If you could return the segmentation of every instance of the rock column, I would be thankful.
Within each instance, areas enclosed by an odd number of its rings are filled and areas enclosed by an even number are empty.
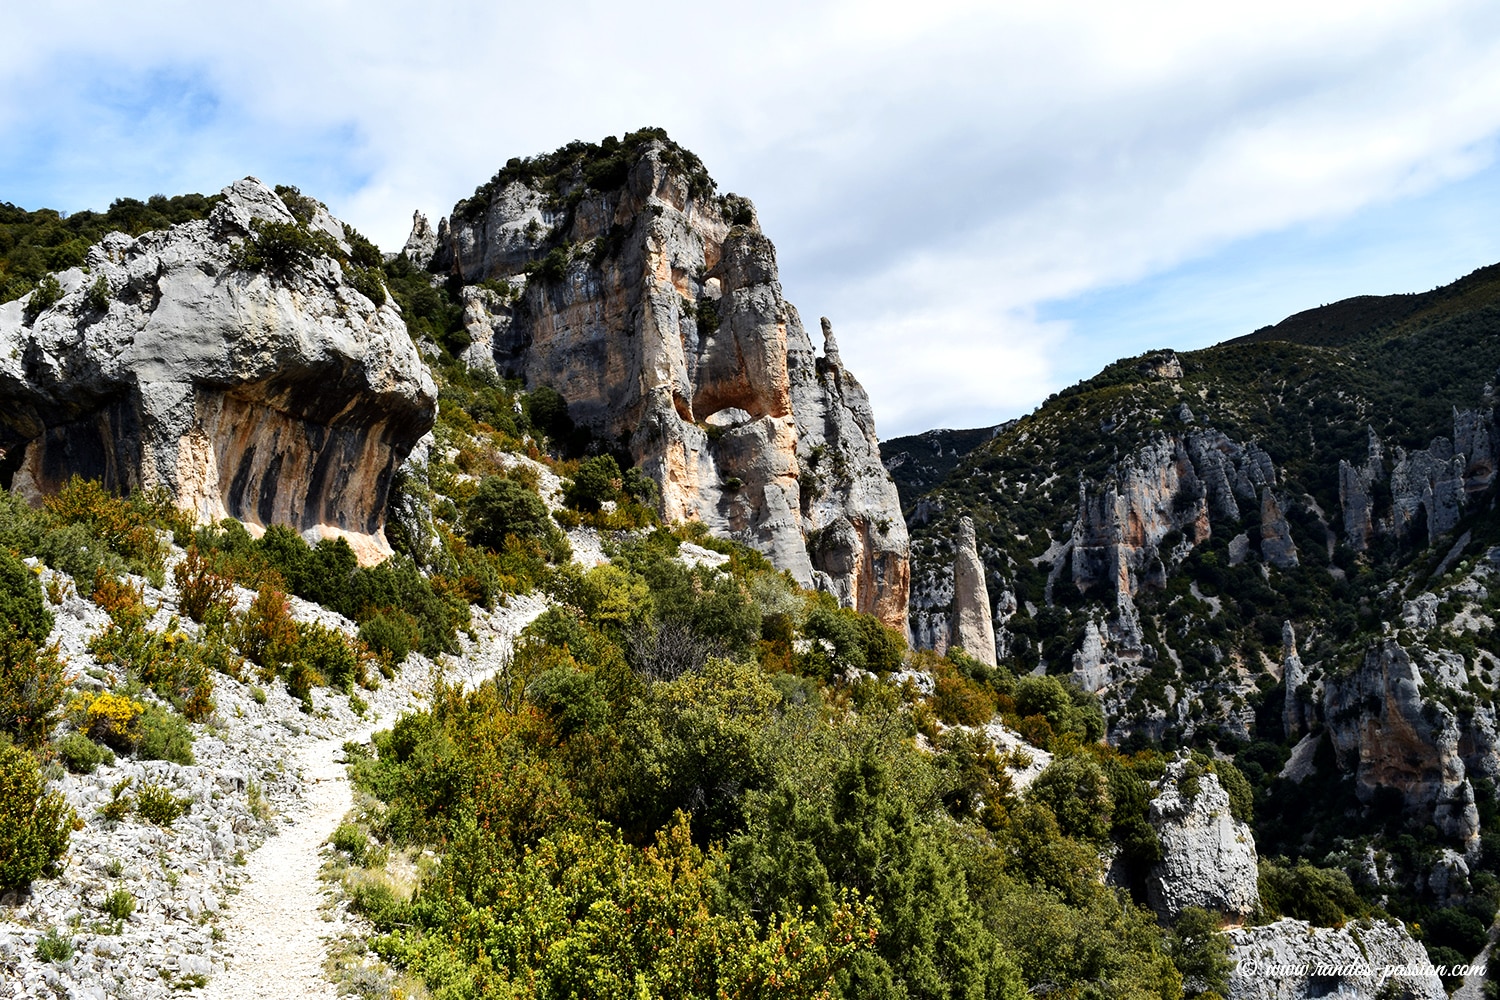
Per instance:
[[[960,646],[969,655],[991,666],[996,664],[995,645],[992,618],[983,564],[978,555],[974,523],[971,518],[965,517],[960,520],[953,575],[954,592],[950,625],[950,646]]]

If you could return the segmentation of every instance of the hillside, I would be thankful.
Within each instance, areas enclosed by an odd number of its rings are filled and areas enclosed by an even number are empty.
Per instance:
[[[1427,294],[1352,299],[1297,314],[1270,328],[1205,350],[1127,358],[1055,396],[966,455],[939,485],[904,501],[913,538],[912,632],[919,645],[943,650],[957,633],[949,620],[975,600],[972,584],[955,589],[953,540],[961,517],[973,518],[999,664],[1064,677],[1101,699],[1113,744],[1125,748],[1190,746],[1236,763],[1255,787],[1255,836],[1262,851],[1344,870],[1365,899],[1412,920],[1488,924],[1494,914],[1500,855],[1495,789],[1500,770],[1495,701],[1500,659],[1495,623],[1500,524],[1495,501],[1495,381],[1500,362],[1500,267],[1489,267]],[[1429,947],[1470,948],[1429,938]]]

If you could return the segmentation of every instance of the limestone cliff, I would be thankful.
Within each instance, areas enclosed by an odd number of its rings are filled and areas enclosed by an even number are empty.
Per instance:
[[[716,196],[695,157],[663,139],[635,134],[605,157],[567,148],[537,161],[516,161],[439,224],[432,267],[461,281],[471,342],[465,361],[556,389],[568,403],[570,416],[605,445],[623,451],[660,484],[660,512],[669,520],[693,519],[765,553],[804,585],[817,585],[906,633],[909,580],[907,534],[894,484],[883,467],[868,397],[841,360],[830,324],[824,319],[820,357],[793,307],[782,298],[774,250],[745,198]]]
[[[333,257],[314,254],[281,270],[247,268],[240,253],[258,221],[289,225],[295,220],[279,196],[251,177],[226,188],[209,218],[132,238],[115,232],[89,251],[87,267],[58,274],[62,296],[48,306],[33,309],[34,294],[0,307],[0,479],[22,494],[37,498],[78,473],[118,490],[160,487],[204,518],[237,517],[255,529],[275,522],[292,524],[309,537],[345,536],[367,563],[389,553],[382,529],[392,472],[435,419],[436,389],[393,305],[378,305],[354,289]],[[343,227],[321,210],[306,225],[339,245]]]
[[[1478,850],[1479,814],[1460,750],[1461,732],[1457,716],[1440,702],[1423,697],[1424,677],[1405,650],[1392,639],[1371,648],[1356,671],[1325,681],[1323,708],[1326,724],[1342,767],[1354,773],[1358,795],[1368,802],[1382,786],[1400,791],[1408,809],[1429,817],[1438,830],[1472,852]]]

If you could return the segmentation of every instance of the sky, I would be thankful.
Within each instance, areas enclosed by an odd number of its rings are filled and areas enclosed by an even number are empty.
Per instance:
[[[797,2],[655,4],[265,0],[255,6],[177,2],[59,3],[10,8],[0,47],[0,199],[28,208],[103,209],[114,197],[215,191],[245,174],[299,186],[389,251],[403,244],[415,209],[437,220],[511,157],[656,125],[699,154],[723,190],[750,196],[777,249],[783,288],[810,327],[831,318],[845,363],[870,392],[883,439],[935,427],[984,426],[1017,416],[1113,360],[1159,347],[1200,348],[1345,296],[1428,290],[1500,258],[1500,5],[1480,0],[1225,3]]]

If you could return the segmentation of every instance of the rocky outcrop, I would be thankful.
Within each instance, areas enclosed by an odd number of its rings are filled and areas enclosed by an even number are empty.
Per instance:
[[[1261,505],[1260,544],[1262,557],[1266,563],[1281,569],[1289,569],[1297,566],[1299,561],[1296,547],[1291,537],[1289,526],[1278,502],[1268,486],[1262,489]]]
[[[1286,918],[1267,925],[1227,929],[1233,963],[1227,1000],[1295,1000],[1329,996],[1372,997],[1398,996],[1421,1000],[1447,1000],[1441,981],[1433,972],[1427,953],[1399,921],[1363,921],[1338,928],[1315,927],[1304,921]]]
[[[75,474],[98,479],[113,490],[160,487],[204,518],[238,517],[254,530],[272,523],[289,523],[310,538],[344,536],[366,563],[390,553],[382,529],[392,472],[433,423],[437,391],[393,304],[377,305],[346,282],[338,261],[318,255],[278,272],[240,267],[236,249],[253,234],[253,220],[289,223],[294,219],[279,196],[251,177],[226,188],[209,218],[132,238],[114,232],[89,251],[87,267],[58,274],[63,296],[31,318],[29,296],[0,307],[0,479],[33,499],[55,489]],[[339,225],[322,211],[309,226],[331,233]]]
[[[1148,903],[1165,920],[1173,920],[1187,907],[1198,907],[1236,918],[1247,916],[1259,905],[1257,855],[1250,827],[1232,817],[1229,797],[1213,773],[1200,769],[1185,753],[1170,763],[1150,804],[1148,818],[1162,846],[1162,860],[1153,866],[1147,878]]]
[[[401,252],[417,267],[424,268],[431,262],[438,245],[437,233],[433,231],[427,217],[419,211],[414,211],[412,229]]]
[[[949,645],[960,647],[971,656],[991,666],[996,665],[996,649],[992,618],[984,567],[978,555],[974,524],[971,518],[965,517],[960,520],[954,565],[954,593],[950,626]]]
[[[1455,714],[1438,701],[1423,698],[1424,677],[1405,650],[1394,640],[1386,640],[1369,649],[1361,665],[1348,675],[1326,679],[1322,712],[1342,770],[1354,772],[1358,797],[1368,803],[1381,787],[1399,791],[1409,812],[1429,817],[1436,828],[1471,853],[1478,848],[1479,815],[1460,749],[1462,733]]]
[[[1282,632],[1282,676],[1284,691],[1284,725],[1287,739],[1294,742],[1310,729],[1316,720],[1315,695],[1311,685],[1310,672],[1303,663],[1297,649],[1295,631],[1290,621],[1284,621]]]
[[[1345,541],[1355,552],[1365,552],[1376,529],[1374,486],[1384,478],[1382,444],[1372,428],[1368,428],[1367,460],[1363,466],[1356,467],[1341,459],[1339,463],[1339,493]]]
[[[505,281],[519,297],[483,299],[467,288],[465,322],[474,343],[467,360],[556,389],[568,401],[570,417],[609,447],[622,449],[660,484],[660,511],[667,520],[700,520],[717,533],[756,547],[804,585],[819,585],[906,633],[909,580],[907,535],[895,487],[882,464],[868,397],[841,361],[830,325],[823,321],[823,353],[819,357],[794,308],[782,298],[774,250],[745,199],[708,195],[684,167],[681,150],[654,139],[640,148],[619,186],[605,192],[586,186],[581,173],[564,173],[545,182],[517,179],[494,183],[485,204],[465,203],[439,225],[434,267],[470,284]]]

